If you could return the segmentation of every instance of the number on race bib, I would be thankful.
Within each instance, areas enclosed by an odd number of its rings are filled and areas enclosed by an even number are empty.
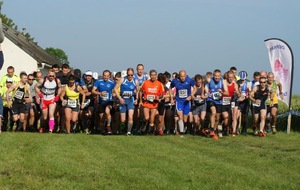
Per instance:
[[[74,100],[68,99],[68,101],[67,105],[72,108],[76,108],[77,106],[77,100]]]
[[[222,96],[222,94],[218,92],[214,92],[216,93],[212,93],[212,96],[213,100],[220,100]]]
[[[258,107],[260,107],[261,103],[262,102],[257,102],[259,103],[253,103],[253,106]]]
[[[132,96],[132,91],[124,91],[123,93],[123,97],[126,98],[128,98]]]
[[[231,103],[231,97],[223,97],[222,102],[223,100],[222,105],[230,105]]]
[[[182,89],[184,90],[180,90],[178,91],[179,97],[180,98],[187,98],[187,89]]]
[[[154,97],[156,96],[152,95],[147,95],[147,100],[150,102],[154,102]]]
[[[101,94],[101,99],[104,100],[108,100],[109,96],[107,92],[106,94],[102,95]]]
[[[15,93],[14,98],[19,99],[19,100],[23,98],[24,92],[17,90]]]

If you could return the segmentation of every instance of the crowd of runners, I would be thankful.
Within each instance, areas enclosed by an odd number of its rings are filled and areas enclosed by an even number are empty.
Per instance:
[[[281,84],[274,79],[274,73],[265,71],[254,72],[252,80],[245,71],[238,72],[234,66],[224,73],[217,69],[204,75],[198,74],[190,77],[184,70],[172,73],[167,72],[161,73],[151,69],[147,75],[142,64],[138,64],[137,67],[118,72],[112,72],[106,69],[100,74],[88,70],[83,73],[78,69],[71,71],[68,64],[63,64],[61,68],[54,64],[45,77],[40,71],[29,74],[22,72],[17,76],[12,66],[7,67],[7,74],[1,77],[0,90],[2,105],[0,100],[0,121],[1,131],[15,131],[49,133],[76,133],[114,135],[120,134],[129,135],[158,135],[171,134],[184,136],[184,134],[203,135],[217,139],[225,135],[232,136],[239,134],[248,134],[253,128],[253,134],[263,137],[269,132],[276,133],[276,116],[278,109],[278,98],[283,99],[282,88]],[[252,118],[251,127],[248,122],[250,115]]]

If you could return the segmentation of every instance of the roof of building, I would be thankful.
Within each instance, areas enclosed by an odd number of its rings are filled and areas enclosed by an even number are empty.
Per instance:
[[[35,59],[39,64],[44,63],[51,65],[57,64],[60,66],[62,65],[61,62],[56,59],[45,51],[44,49],[37,45],[37,43],[27,39],[22,33],[17,31],[12,28],[7,26],[8,25],[3,24],[3,31],[6,38],[7,38],[19,47],[24,51]]]

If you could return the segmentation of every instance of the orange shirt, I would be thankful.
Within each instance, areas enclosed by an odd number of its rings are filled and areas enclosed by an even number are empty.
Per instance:
[[[142,106],[151,109],[156,108],[158,107],[158,103],[157,98],[161,95],[163,94],[164,90],[163,84],[157,80],[153,82],[151,80],[147,80],[142,84],[141,88],[143,91],[144,92],[143,99],[144,100]]]

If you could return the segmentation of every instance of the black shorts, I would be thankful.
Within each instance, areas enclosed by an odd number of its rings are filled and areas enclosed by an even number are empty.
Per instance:
[[[259,114],[260,112],[260,110],[265,109],[267,109],[267,105],[266,107],[265,103],[261,104],[260,107],[254,106],[253,107],[253,113],[255,114]]]
[[[157,109],[160,116],[163,116],[164,113],[166,108],[165,105],[165,103],[163,102],[159,102],[158,104],[158,108]]]
[[[111,101],[107,102],[103,102],[98,105],[98,111],[100,114],[105,113],[105,110],[107,106],[111,106],[112,107],[113,106],[113,102]]]
[[[248,100],[244,100],[246,101],[239,102],[239,110],[240,110],[242,114],[244,114],[248,115],[249,109],[249,104]]]
[[[267,113],[270,113],[272,108],[275,108],[273,107],[277,108],[278,111],[278,104],[274,104],[271,108],[270,105],[267,105]]]
[[[221,113],[222,111],[222,105],[220,104],[216,104],[212,101],[208,101],[207,104],[207,112],[211,113],[211,107],[215,107],[216,109],[216,113]]]
[[[13,114],[14,115],[22,113],[24,114],[26,109],[26,104],[22,103],[13,102],[11,110]]]
[[[228,114],[231,114],[231,108],[232,110],[231,105],[222,105],[221,108],[221,112],[228,112]]]

